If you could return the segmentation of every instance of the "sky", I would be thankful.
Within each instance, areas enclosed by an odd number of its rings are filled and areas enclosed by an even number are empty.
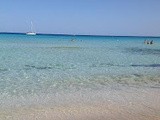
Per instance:
[[[33,29],[38,33],[65,34],[74,34],[97,35],[108,35],[145,36],[160,36],[160,0],[0,0],[0,32],[26,32],[30,31],[30,22],[33,21]]]

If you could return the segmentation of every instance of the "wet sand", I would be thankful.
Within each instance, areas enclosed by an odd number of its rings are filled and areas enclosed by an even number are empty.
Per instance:
[[[76,93],[77,95],[67,95],[63,97],[62,102],[65,97],[70,97],[75,100],[71,101],[73,102],[46,105],[32,106],[24,106],[12,108],[5,108],[0,110],[0,120],[160,120],[160,89],[158,88],[132,88],[130,89],[125,89],[109,91],[108,90],[109,94],[106,92],[102,93],[102,91],[93,91],[89,93],[90,95],[94,92],[95,97],[91,97],[93,96],[87,98],[88,94],[88,93],[84,94],[82,99],[76,100],[78,93]],[[85,100],[86,97],[86,99],[91,98],[89,101]],[[106,95],[108,97],[102,97]]]

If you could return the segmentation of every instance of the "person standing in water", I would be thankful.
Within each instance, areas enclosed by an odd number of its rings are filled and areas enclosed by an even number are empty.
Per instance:
[[[151,39],[150,44],[153,44],[153,40],[152,41]]]
[[[153,44],[153,40],[150,41],[146,40],[145,39],[144,44]]]

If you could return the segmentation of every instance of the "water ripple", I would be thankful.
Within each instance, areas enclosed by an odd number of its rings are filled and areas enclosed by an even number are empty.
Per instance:
[[[0,68],[0,72],[4,72],[9,70],[5,68]]]
[[[45,69],[43,70],[48,69],[52,69],[52,67],[43,66],[45,67],[41,66],[37,67],[38,66],[30,65],[26,65],[24,66],[28,69],[32,68],[41,70]]]

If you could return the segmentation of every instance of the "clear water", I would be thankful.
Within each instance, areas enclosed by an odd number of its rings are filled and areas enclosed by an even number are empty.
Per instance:
[[[91,90],[94,89],[103,89],[108,88],[111,86],[121,85],[130,86],[134,85],[138,86],[159,87],[160,85],[160,38],[148,37],[124,37],[81,36],[52,35],[43,35],[29,36],[22,34],[0,34],[0,100],[1,105],[5,103],[6,100],[10,100],[9,98],[17,97],[15,98],[30,96],[41,96],[44,94],[55,94],[61,92],[70,92],[82,90],[87,89]],[[148,45],[144,44],[144,39],[154,40],[154,45]]]

